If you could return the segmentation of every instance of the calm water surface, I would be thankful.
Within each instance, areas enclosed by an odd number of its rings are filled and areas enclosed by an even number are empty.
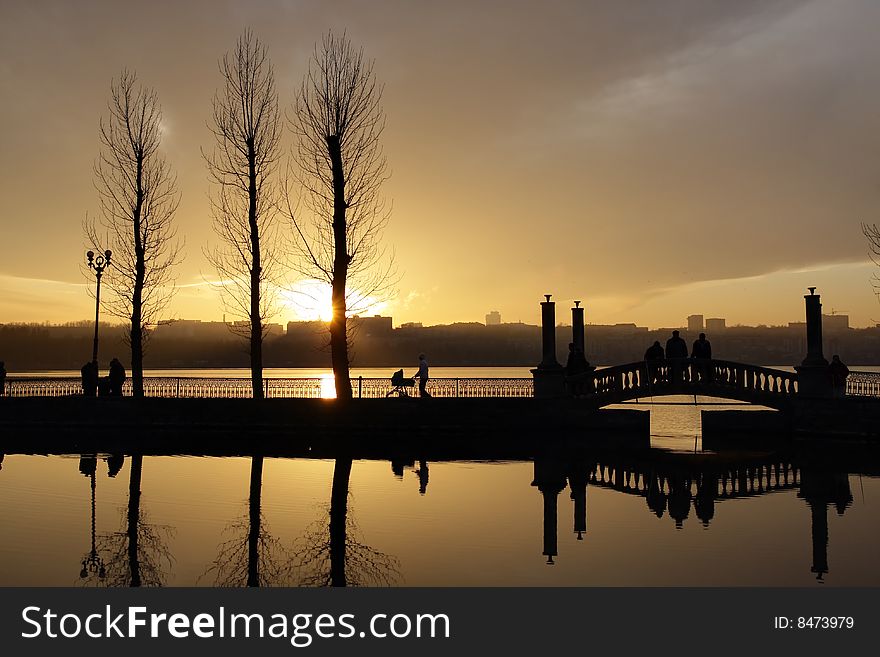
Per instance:
[[[877,473],[877,464],[862,464],[851,471],[791,469],[784,459],[763,455],[705,456],[700,440],[700,406],[685,397],[665,399],[685,405],[641,405],[652,412],[652,444],[661,456],[627,469],[610,457],[598,462],[420,462],[346,461],[274,458],[126,457],[120,467],[99,454],[97,461],[71,456],[4,455],[0,472],[0,586],[131,584],[133,571],[143,585],[187,586],[328,584],[418,586],[474,585],[527,586],[711,585],[750,586],[880,586],[880,567],[875,548],[880,538],[880,479],[861,473]],[[720,457],[737,483],[720,480]],[[92,468],[94,474],[94,552],[92,546]]]

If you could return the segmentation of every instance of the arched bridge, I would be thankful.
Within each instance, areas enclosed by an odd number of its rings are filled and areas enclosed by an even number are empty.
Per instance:
[[[583,397],[600,407],[622,402],[671,395],[701,395],[747,402],[781,410],[786,409],[797,392],[798,386],[796,373],[729,361],[702,359],[643,361],[605,368],[567,378],[566,383],[569,391],[576,396]]]

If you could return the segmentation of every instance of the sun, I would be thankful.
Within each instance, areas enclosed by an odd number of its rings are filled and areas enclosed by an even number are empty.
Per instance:
[[[321,321],[327,323],[331,321],[333,315],[331,286],[327,282],[311,279],[304,279],[297,281],[291,288],[280,290],[280,296],[288,317],[293,317],[300,321]],[[388,304],[354,290],[349,289],[347,293],[348,316],[367,312],[378,313],[387,308]]]
[[[288,314],[292,315],[301,321],[317,321],[330,322],[333,313],[331,288],[329,284],[321,281],[309,279],[303,279],[295,283],[292,287],[281,292],[281,297]]]

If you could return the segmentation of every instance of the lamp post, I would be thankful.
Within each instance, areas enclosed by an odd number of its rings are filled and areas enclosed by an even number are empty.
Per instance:
[[[106,577],[106,569],[104,563],[99,554],[96,545],[96,471],[97,461],[95,457],[83,455],[80,460],[80,472],[90,478],[91,500],[91,548],[89,552],[82,560],[81,564],[80,579],[86,579],[96,574],[101,581]]]
[[[98,359],[98,341],[99,319],[101,279],[103,272],[111,263],[111,257],[112,253],[109,249],[104,252],[104,256],[99,254],[96,257],[94,252],[90,250],[86,253],[88,266],[95,271],[96,279],[96,307],[94,336],[92,361],[97,367]]]

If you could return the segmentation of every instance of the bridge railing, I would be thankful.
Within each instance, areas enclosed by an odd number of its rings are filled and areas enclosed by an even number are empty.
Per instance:
[[[250,378],[168,377],[144,377],[144,392],[147,397],[182,398],[252,398],[252,386]],[[433,397],[447,398],[533,397],[532,378],[460,378],[430,378],[427,388]],[[58,397],[82,395],[81,380],[76,377],[45,377],[33,378],[15,377],[6,380],[6,395],[13,397]],[[269,398],[313,398],[332,397],[335,393],[332,379],[299,377],[301,378],[264,378],[264,397]],[[389,378],[352,377],[353,393],[356,398],[384,398],[392,389]],[[123,385],[123,396],[130,396],[132,391],[130,378]],[[408,392],[418,394],[413,387]]]
[[[797,374],[789,372],[729,361],[693,359],[642,361],[595,370],[591,376],[592,389],[588,392],[594,392],[599,396],[626,398],[648,397],[654,394],[689,393],[703,391],[708,395],[725,392],[737,397],[791,396],[797,393]]]
[[[669,361],[637,362],[595,370],[577,392],[603,397],[638,398],[664,394],[729,394],[740,397],[788,396],[797,393],[797,373],[720,360],[698,361],[687,359],[676,363]],[[252,396],[251,381],[246,378],[172,377],[146,377],[143,381],[147,397],[186,398],[248,398]],[[431,378],[427,388],[433,396],[444,398],[520,398],[533,396],[532,378]],[[55,397],[79,395],[82,391],[79,377],[7,377],[5,394],[12,397]],[[332,396],[333,383],[326,378],[264,378],[264,395],[268,398],[318,398]],[[847,379],[846,395],[859,397],[880,397],[880,373],[853,371]],[[392,388],[388,378],[352,377],[352,386],[355,398],[384,398]],[[130,378],[123,387],[124,396],[132,394]]]

